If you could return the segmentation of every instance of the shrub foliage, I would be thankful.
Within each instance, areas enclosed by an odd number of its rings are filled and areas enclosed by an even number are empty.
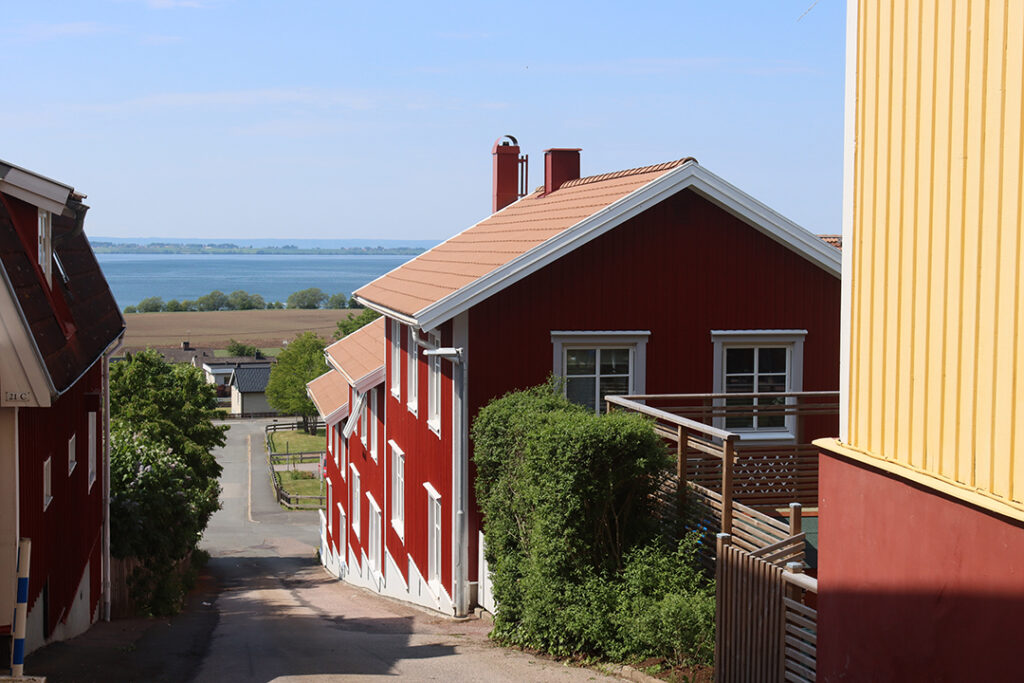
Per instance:
[[[625,660],[657,656],[680,662],[707,662],[711,656],[714,610],[713,589],[696,566],[694,541],[686,538],[674,548],[666,539],[651,513],[650,502],[655,475],[672,463],[649,421],[638,415],[618,412],[600,417],[566,401],[553,383],[497,398],[480,412],[473,425],[477,499],[485,517],[484,531],[496,602],[500,604],[492,634],[497,640],[561,655],[590,655]]]

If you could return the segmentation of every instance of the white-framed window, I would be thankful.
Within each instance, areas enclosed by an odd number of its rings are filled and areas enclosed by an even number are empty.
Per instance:
[[[331,480],[327,478],[327,503],[326,508],[327,526],[330,536],[335,537],[335,530],[339,528],[335,526],[337,520],[333,519],[331,502],[333,499],[333,486]]]
[[[48,286],[52,286],[52,217],[49,211],[42,209],[38,209],[38,234],[37,261],[43,273]]]
[[[430,428],[440,435],[441,419],[441,356],[434,355],[428,358],[428,417],[427,421]],[[440,348],[441,340],[439,333],[434,332],[429,334],[429,342],[432,348]]]
[[[360,538],[360,519],[361,497],[361,490],[359,473],[352,464],[351,469],[350,485],[351,487],[351,518],[352,528],[357,538]]]
[[[415,414],[418,414],[418,362],[419,354],[418,333],[414,327],[410,326],[408,332],[407,365],[407,405],[409,410]]]
[[[773,406],[793,405],[795,401],[792,397],[774,396],[757,396],[753,394],[802,392],[803,345],[807,330],[712,330],[711,335],[714,348],[713,368],[715,393],[738,394],[736,398],[717,399],[716,403],[736,411],[715,419],[715,426],[739,433],[742,439],[791,439],[796,437],[796,416],[782,414],[781,409],[772,410]]]
[[[360,440],[364,447],[367,446],[367,434],[368,430],[367,415],[368,412],[366,403],[371,398],[368,394],[361,404],[359,416],[359,430]]]
[[[344,536],[347,528],[346,516],[341,502],[336,503],[336,523],[339,530],[339,534],[336,540],[339,547],[339,552],[343,551],[347,546]]]
[[[437,594],[440,588],[442,536],[441,532],[442,526],[441,495],[428,483],[423,484],[428,493],[427,536],[428,543],[427,580],[431,589]]]
[[[88,486],[90,490],[98,475],[97,456],[97,442],[98,414],[94,411],[89,411],[87,415],[88,459]]]
[[[377,388],[369,390],[368,400],[369,404],[370,423],[369,430],[369,451],[372,458],[376,462],[378,458],[378,409]]]
[[[381,523],[382,515],[379,507],[371,494],[367,491],[366,496],[368,503],[368,535],[367,546],[368,562],[371,570],[377,573],[382,573],[381,540]]]
[[[52,457],[47,457],[43,463],[43,509],[46,510],[53,499],[52,490]]]
[[[68,473],[70,476],[77,464],[77,434],[72,434],[68,441]]]
[[[401,371],[401,323],[397,320],[393,319],[391,322],[390,358],[391,362],[390,383],[390,389],[391,393],[396,399],[400,400]]]
[[[646,391],[646,346],[650,331],[552,331],[551,335],[553,350],[553,373],[564,380],[563,389],[568,399],[600,414],[606,411],[605,395],[642,394]]]
[[[404,504],[405,500],[404,487],[405,480],[404,475],[404,452],[397,446],[393,440],[388,440],[392,455],[391,462],[391,524],[399,536],[404,542]]]
[[[336,465],[342,478],[346,478],[347,458],[346,452],[347,450],[347,443],[343,435],[340,422],[333,427],[334,454]]]

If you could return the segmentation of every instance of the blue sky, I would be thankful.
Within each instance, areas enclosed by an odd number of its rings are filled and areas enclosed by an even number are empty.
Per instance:
[[[711,170],[814,232],[840,232],[845,2],[834,0],[611,2],[323,2],[252,0],[50,0],[4,3],[0,42],[3,46],[5,95],[0,113],[0,158],[66,182],[88,195],[90,235],[237,238],[323,238],[442,239],[469,226],[490,212],[490,145],[503,134],[514,134],[531,158],[531,188],[542,182],[542,150],[551,147],[582,147],[582,172],[587,175],[693,156]]]

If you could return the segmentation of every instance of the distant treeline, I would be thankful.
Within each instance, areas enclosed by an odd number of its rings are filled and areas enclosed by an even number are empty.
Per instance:
[[[165,302],[160,296],[149,297],[140,301],[138,305],[125,307],[125,313],[245,310],[280,309],[333,309],[360,308],[357,302],[343,293],[329,295],[316,287],[293,292],[284,303],[278,301],[266,302],[260,294],[250,294],[243,290],[237,290],[229,294],[215,290],[194,300],[183,300],[171,299]]]
[[[94,252],[106,254],[255,254],[278,255],[417,255],[425,250],[420,247],[380,247],[312,248],[302,248],[292,245],[277,247],[263,247],[241,246],[231,243],[204,244],[164,243],[157,242],[145,244],[95,241],[91,242]]]

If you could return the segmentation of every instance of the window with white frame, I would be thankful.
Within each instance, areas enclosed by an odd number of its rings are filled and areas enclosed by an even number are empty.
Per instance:
[[[401,370],[401,325],[398,320],[392,320],[391,323],[390,358],[391,362],[390,383],[390,389],[391,393],[395,398],[400,400]]]
[[[335,526],[337,520],[332,520],[332,513],[331,502],[333,499],[333,486],[331,480],[327,478],[327,503],[326,508],[327,526],[328,532],[331,537],[335,537],[335,531],[339,528]]]
[[[405,481],[404,474],[404,452],[396,445],[394,441],[390,439],[389,443],[392,455],[391,468],[391,524],[399,536],[404,539],[404,485]]]
[[[38,234],[37,261],[43,273],[48,286],[52,286],[52,220],[51,213],[43,209],[38,209]]]
[[[87,416],[88,458],[88,485],[90,489],[93,483],[96,481],[98,472],[97,463],[97,424],[98,414],[94,411],[90,411]]]
[[[343,552],[347,545],[344,538],[347,525],[346,516],[341,502],[336,503],[336,522],[339,533],[336,541],[339,547],[339,552]]]
[[[359,421],[359,428],[360,440],[364,447],[367,445],[367,432],[368,428],[367,419],[367,401],[371,397],[367,396],[360,406]]]
[[[348,441],[344,436],[344,431],[340,422],[338,423],[336,433],[338,444],[338,468],[342,478],[346,478],[348,459],[347,455],[349,446]]]
[[[378,410],[377,389],[375,388],[370,390],[368,397],[370,418],[369,437],[369,448],[370,454],[375,462],[378,458]]]
[[[350,486],[351,484],[351,516],[352,528],[357,538],[360,538],[360,522],[361,492],[360,479],[359,474],[355,467],[350,465],[351,469]]]
[[[77,453],[76,434],[72,434],[68,442],[68,473],[70,476],[77,464]]]
[[[43,463],[43,509],[46,510],[53,499],[52,490],[52,457],[47,457]]]
[[[423,483],[428,493],[428,513],[427,517],[428,529],[428,547],[427,580],[430,587],[435,593],[439,593],[441,569],[442,528],[441,515],[441,496],[429,483]]]
[[[408,332],[407,365],[407,403],[408,409],[414,413],[418,413],[418,360],[419,354],[418,333],[414,327],[410,326]]]
[[[441,357],[437,355],[428,356],[428,424],[435,432],[440,433],[441,419]],[[439,348],[441,344],[441,337],[437,332],[429,334],[429,343],[434,348]]]
[[[366,495],[368,502],[368,538],[367,542],[368,560],[371,570],[378,573],[382,573],[381,542],[381,523],[382,515],[379,507],[371,494],[367,491]]]
[[[553,362],[553,373],[564,380],[564,393],[569,400],[601,414],[606,410],[605,395],[640,394],[646,392],[646,344],[650,333],[646,331],[553,331],[551,335],[554,353]]]
[[[794,397],[765,395],[802,392],[803,345],[807,330],[716,330],[711,333],[714,349],[714,392],[722,394],[738,394],[735,398],[718,399],[715,403],[725,407],[725,417],[715,418],[716,426],[739,433],[742,438],[790,439],[796,437],[796,415],[785,415],[785,406],[794,404]]]

